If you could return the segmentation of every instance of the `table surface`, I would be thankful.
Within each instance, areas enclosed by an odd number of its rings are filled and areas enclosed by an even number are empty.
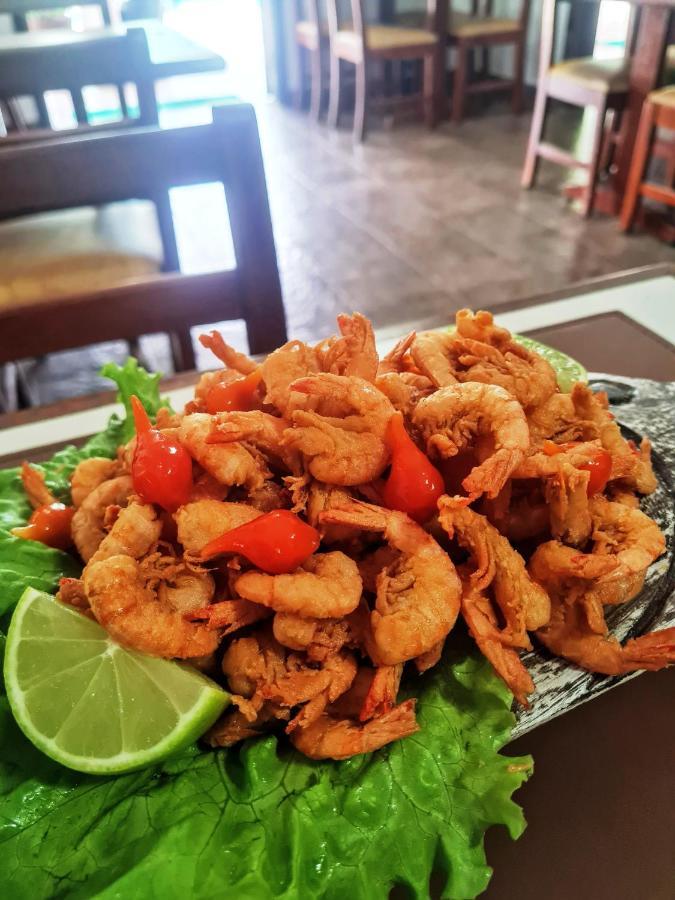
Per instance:
[[[515,798],[524,809],[529,825],[520,841],[512,843],[503,829],[491,829],[486,840],[488,860],[496,872],[485,896],[491,900],[655,900],[672,900],[675,871],[671,837],[675,834],[675,791],[672,771],[675,723],[672,713],[675,684],[675,668],[636,678],[517,739],[505,752],[512,755],[533,754],[536,772]],[[621,374],[675,380],[675,266],[659,266],[589,283],[569,290],[504,306],[495,310],[499,322],[576,354],[589,368]],[[40,447],[59,433],[54,415],[65,415],[64,422],[99,411],[109,414],[110,393],[92,398],[76,398],[51,407],[0,417],[3,449],[17,447],[17,435],[24,448],[0,458],[3,467],[22,458],[39,459],[49,455],[51,448]],[[165,381],[179,403],[185,400],[198,374],[186,373]],[[379,334],[382,350],[391,345],[396,335]],[[409,330],[408,323],[399,326],[399,334]]]
[[[46,29],[27,32],[0,34],[0,53],[7,50],[38,50],[50,46],[57,46],[94,41],[103,37],[124,34],[129,28],[142,28],[146,34],[153,72],[156,78],[221,70],[226,67],[222,57],[156,20],[149,19],[126,22],[121,26],[114,26],[77,32],[66,29]]]

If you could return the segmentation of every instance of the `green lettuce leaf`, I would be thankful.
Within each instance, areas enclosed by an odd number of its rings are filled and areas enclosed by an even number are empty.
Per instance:
[[[137,395],[149,415],[154,419],[159,408],[164,407],[171,408],[167,398],[161,398],[159,394],[159,382],[161,378],[161,373],[150,374],[140,366],[135,358],[130,357],[122,368],[114,363],[108,363],[101,368],[100,373],[103,377],[109,378],[117,384],[118,388],[117,400],[124,405],[126,415],[121,424],[121,439],[118,443],[125,443],[133,437],[135,433],[134,423],[131,405],[131,395]]]
[[[482,659],[450,657],[416,683],[420,732],[381,751],[339,763],[315,763],[292,752],[279,753],[275,737],[248,742],[239,750],[201,752],[196,748],[154,769],[108,780],[75,774],[57,766],[29,745],[15,726],[5,703],[0,709],[0,893],[15,900],[38,900],[49,897],[99,898],[251,898],[385,900],[394,883],[407,886],[412,897],[426,897],[432,869],[442,872],[444,898],[472,898],[486,888],[490,875],[483,848],[484,830],[492,824],[504,824],[514,839],[524,830],[524,818],[510,796],[532,770],[530,758],[511,759],[498,754],[512,729],[511,696]]]

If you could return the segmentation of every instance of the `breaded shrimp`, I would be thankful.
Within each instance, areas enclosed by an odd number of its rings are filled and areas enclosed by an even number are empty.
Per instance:
[[[21,477],[23,488],[32,507],[35,509],[54,503],[58,500],[51,492],[46,484],[44,473],[41,469],[37,469],[24,461],[21,467]]]
[[[378,368],[379,358],[376,350],[374,333],[371,322],[361,314],[357,312],[351,315],[339,314],[337,320],[342,337],[335,341],[326,354],[324,360],[325,371],[344,376],[356,376],[370,382],[374,381]]]
[[[227,485],[243,485],[251,489],[259,488],[271,475],[261,454],[252,447],[238,442],[226,444],[209,443],[213,422],[213,417],[200,413],[183,416],[178,435],[179,441],[192,457],[208,472],[221,483]]]
[[[506,624],[499,634],[502,644],[530,650],[531,645],[526,632],[545,625],[550,615],[550,602],[546,591],[529,576],[523,559],[504,537],[485,518],[468,507],[462,498],[452,498],[445,496],[439,502],[439,521],[451,538],[455,537],[461,545],[471,553],[473,571],[470,577],[472,588],[481,591],[491,587],[494,598]]]
[[[430,396],[419,401],[411,419],[424,438],[428,455],[447,459],[465,449],[474,448],[482,462],[472,470],[462,483],[467,493],[473,496],[485,493],[494,499],[518,465],[522,462],[529,447],[529,432],[523,410],[519,403],[502,388],[492,385],[467,382],[442,388]]]
[[[285,647],[297,651],[306,652],[308,660],[322,662],[352,641],[353,635],[347,619],[323,619],[306,617],[291,613],[277,612],[273,620],[273,633],[276,640]]]
[[[328,484],[347,486],[365,483],[379,477],[391,458],[385,439],[388,423],[395,410],[388,399],[372,385],[360,378],[324,374],[296,380],[291,386],[291,421],[293,427],[286,430],[283,443],[302,452],[306,465],[313,477]],[[308,411],[305,407],[311,405],[315,406],[317,411]]]
[[[313,348],[298,340],[293,340],[274,351],[265,359],[261,365],[262,376],[266,391],[265,402],[275,407],[282,415],[286,414],[290,399],[290,387],[291,383],[306,376],[316,374],[320,371],[320,367],[317,355]]]
[[[258,410],[244,412],[224,412],[215,415],[209,443],[222,444],[242,441],[257,448],[264,456],[269,464],[287,473],[298,475],[301,471],[301,462],[300,453],[283,444],[283,436],[289,423],[283,419]]]
[[[269,607],[278,612],[285,612],[320,618],[339,618],[353,611],[358,605],[362,590],[362,584],[356,563],[342,552],[333,551],[310,556],[300,568],[291,574],[271,575],[256,571],[249,571],[240,576],[235,583],[235,591],[243,598]]]
[[[291,742],[300,752],[312,759],[346,759],[355,755],[372,752],[394,741],[413,734],[419,730],[415,717],[415,700],[408,700],[386,713],[363,724],[346,719],[342,720],[334,719],[327,715],[322,715],[307,727],[299,727],[291,734]]]
[[[461,585],[454,566],[449,557],[429,533],[405,514],[353,500],[348,504],[322,514],[322,522],[345,525],[369,532],[380,532],[398,557],[377,576],[377,590],[375,607],[370,616],[373,647],[369,654],[376,664],[393,666],[427,652],[446,636],[453,627],[459,611]]]
[[[74,513],[71,525],[71,533],[76,549],[84,561],[88,562],[96,552],[106,536],[104,525],[105,516],[107,508],[112,505],[122,507],[127,506],[128,498],[133,490],[133,483],[130,476],[123,475],[103,482],[86,496],[79,508]]]
[[[83,460],[76,466],[71,476],[71,498],[74,506],[80,507],[86,498],[102,483],[111,479],[120,471],[119,461],[101,457],[92,457]]]
[[[214,652],[220,642],[220,635],[203,624],[194,624],[186,619],[182,613],[172,608],[149,583],[153,580],[153,574],[147,572],[139,561],[127,555],[115,555],[91,563],[86,567],[83,576],[85,591],[91,608],[97,620],[115,640],[127,647],[156,656],[167,658],[185,658],[205,656]]]
[[[234,503],[209,499],[204,499],[191,502],[179,508],[174,515],[177,526],[177,538],[187,554],[198,555],[207,544],[225,533],[251,521],[261,515],[260,511],[244,503]]]
[[[135,559],[140,559],[155,549],[162,530],[162,523],[158,518],[154,506],[134,501],[125,508],[121,510],[111,530],[103,539],[95,552],[88,561],[85,572],[91,564],[116,555],[125,555]]]
[[[246,355],[236,350],[225,342],[220,332],[214,330],[206,334],[199,335],[199,342],[206,348],[210,350],[224,365],[227,369],[231,369],[241,374],[246,375],[252,373],[257,368],[257,364]]]

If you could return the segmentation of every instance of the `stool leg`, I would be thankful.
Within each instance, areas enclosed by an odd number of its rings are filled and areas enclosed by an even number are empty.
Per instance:
[[[329,106],[327,118],[327,123],[330,127],[337,128],[339,117],[341,97],[341,87],[340,83],[341,69],[341,59],[331,52],[330,59],[330,75],[329,98]]]
[[[625,232],[629,231],[633,224],[640,195],[640,188],[648,160],[654,119],[654,105],[647,99],[643,105],[625,190],[619,224],[620,229]]]
[[[596,120],[594,129],[592,151],[589,169],[589,179],[582,206],[582,214],[585,218],[589,217],[592,211],[599,171],[599,166],[605,128],[605,121],[607,109],[606,101],[602,100],[596,107]]]
[[[540,81],[537,89],[523,171],[521,177],[521,187],[530,189],[535,181],[539,159],[538,150],[544,129],[547,101],[546,84]]]
[[[459,40],[457,44],[457,57],[453,83],[452,120],[454,124],[460,124],[463,118],[465,102],[469,62],[469,50],[463,41]]]
[[[436,127],[437,123],[437,100],[438,90],[436,82],[438,73],[437,54],[425,54],[423,65],[423,97],[425,121],[428,127],[432,129]]]
[[[318,48],[310,52],[311,62],[310,61],[311,82],[310,114],[312,118],[318,121],[320,117],[322,94],[323,89],[322,80],[322,67],[321,50]]]
[[[367,72],[366,61],[365,58],[355,65],[355,99],[353,133],[353,138],[355,143],[359,143],[363,141],[366,133],[367,99]]]
[[[512,94],[512,111],[515,115],[522,113],[523,107],[523,82],[524,52],[525,46],[523,34],[515,44],[514,53],[514,84]]]

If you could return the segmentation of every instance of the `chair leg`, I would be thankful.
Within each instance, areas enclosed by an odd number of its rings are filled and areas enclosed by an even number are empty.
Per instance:
[[[596,108],[596,119],[593,137],[593,141],[591,157],[589,169],[589,178],[582,204],[582,214],[584,218],[588,218],[591,214],[593,207],[597,182],[599,173],[599,165],[605,129],[605,121],[607,109],[606,102],[601,102]]]
[[[540,83],[537,90],[523,170],[521,177],[521,187],[528,189],[532,187],[536,177],[539,159],[538,149],[543,133],[545,120],[547,100],[546,85]]]
[[[318,121],[320,117],[323,86],[322,81],[322,63],[320,50],[318,49],[310,51],[311,92],[310,107],[310,114],[312,118]]]
[[[648,160],[653,129],[654,105],[647,100],[643,106],[637,133],[620,215],[619,228],[625,232],[630,230],[634,221],[640,198],[640,187]]]
[[[524,60],[525,40],[523,35],[517,42],[514,49],[514,81],[512,93],[512,110],[513,114],[518,115],[522,113],[523,109],[523,76]]]
[[[423,98],[425,122],[430,129],[434,129],[437,124],[437,97],[438,93],[437,82],[438,72],[437,53],[425,55],[423,64],[424,68],[423,75]]]
[[[457,57],[453,83],[452,121],[456,124],[460,124],[463,118],[466,94],[466,90],[469,62],[469,49],[461,40],[457,44]]]
[[[355,143],[363,142],[366,131],[367,103],[367,68],[365,59],[355,65],[355,99],[353,133],[353,138]]]
[[[194,348],[191,337],[189,327],[183,331],[177,332],[171,332],[169,335],[171,349],[175,372],[184,371],[196,368],[196,362],[194,352]]]
[[[340,82],[341,70],[341,63],[340,58],[331,53],[330,58],[330,75],[329,98],[329,106],[327,118],[327,123],[330,127],[337,128],[339,119],[341,99],[341,86]]]

